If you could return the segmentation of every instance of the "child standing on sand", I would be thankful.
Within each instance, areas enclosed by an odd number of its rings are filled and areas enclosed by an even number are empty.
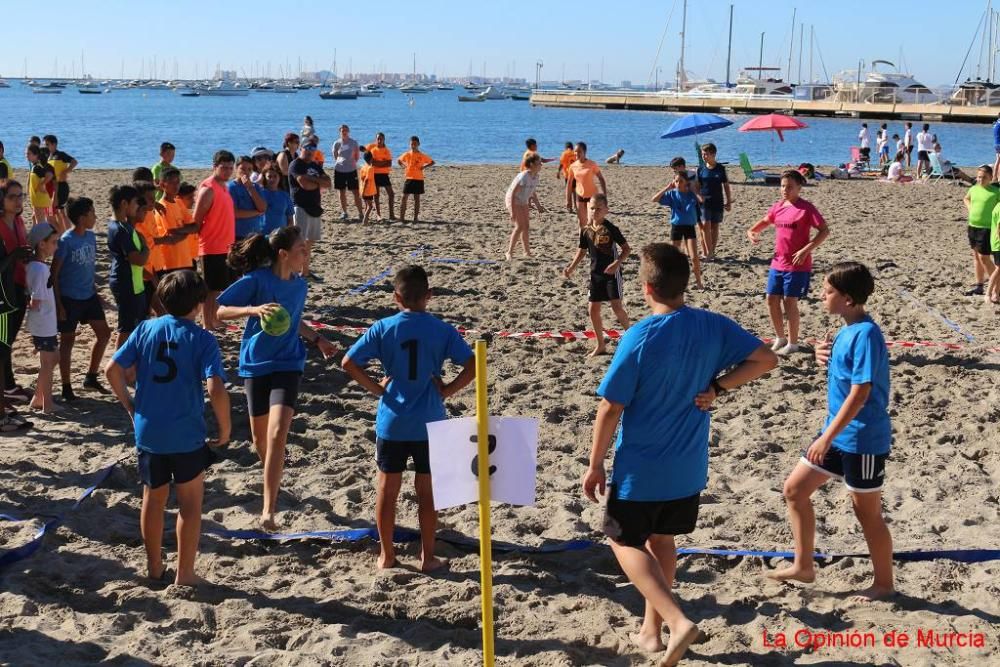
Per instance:
[[[856,262],[841,262],[832,267],[824,282],[823,300],[827,313],[844,318],[845,324],[832,343],[828,340],[816,346],[816,361],[828,369],[828,411],[823,431],[806,450],[785,482],[784,492],[795,542],[794,565],[769,574],[772,579],[813,582],[815,578],[813,558],[815,537],[815,517],[811,501],[812,494],[832,477],[842,480],[849,492],[855,514],[860,522],[871,556],[874,573],[874,583],[855,597],[859,600],[872,600],[887,597],[893,593],[892,539],[882,515],[881,493],[886,461],[891,448],[892,432],[888,408],[890,382],[888,352],[881,330],[865,311],[865,303],[874,290],[874,280],[866,267]]]
[[[444,401],[468,385],[476,377],[473,352],[455,328],[425,311],[432,295],[426,271],[417,265],[399,269],[393,280],[395,302],[401,312],[377,322],[351,347],[341,363],[345,372],[366,390],[379,398],[375,428],[377,475],[376,519],[381,548],[377,568],[384,569],[396,566],[393,538],[397,499],[408,460],[413,459],[421,541],[421,570],[428,573],[447,564],[433,556],[437,518],[434,507],[426,423],[447,418]],[[454,380],[445,383],[440,376],[445,358],[464,368]],[[380,361],[386,378],[380,384],[364,369],[372,358]]]
[[[606,195],[596,192],[588,202],[588,225],[581,230],[578,250],[570,264],[563,271],[564,277],[569,278],[584,256],[589,253],[591,262],[588,311],[594,328],[596,345],[590,356],[606,354],[601,307],[602,302],[610,302],[611,307],[622,329],[628,329],[629,318],[621,302],[623,292],[621,267],[632,251],[620,230],[606,219],[608,208]]]
[[[59,237],[56,231],[49,223],[39,223],[32,228],[28,235],[28,243],[35,255],[26,268],[27,289],[30,296],[27,315],[27,323],[35,348],[39,355],[39,370],[34,396],[29,406],[49,414],[61,410],[55,403],[52,392],[53,371],[59,359],[58,346],[56,306],[48,261],[54,254]]]
[[[671,240],[674,246],[685,251],[692,263],[697,289],[703,289],[702,274],[696,235],[697,211],[703,200],[701,195],[691,190],[686,171],[680,171],[675,174],[672,183],[665,187],[654,196],[653,201],[671,209]]]
[[[108,223],[107,242],[111,260],[109,287],[117,306],[116,349],[120,348],[134,329],[148,317],[148,305],[143,277],[143,267],[149,259],[149,249],[133,225],[140,207],[141,198],[137,189],[130,186],[116,186],[111,189],[110,202],[114,218]]]
[[[772,348],[778,355],[787,355],[799,351],[798,343],[800,319],[797,301],[808,293],[811,276],[812,262],[811,253],[824,242],[830,233],[825,220],[816,207],[799,196],[806,179],[796,170],[787,170],[781,176],[781,189],[782,199],[771,206],[765,215],[748,230],[748,237],[753,244],[759,243],[759,233],[771,224],[775,226],[775,250],[768,276],[766,292],[770,317],[776,336]],[[785,337],[784,317],[788,319],[788,338]],[[810,233],[814,227],[819,232],[810,241]]]
[[[305,261],[305,244],[298,227],[285,226],[266,237],[257,233],[234,245],[228,254],[227,265],[242,276],[218,297],[218,316],[220,320],[247,318],[240,346],[239,375],[243,378],[253,443],[264,470],[264,497],[260,527],[267,532],[276,530],[277,499],[284,467],[287,438],[296,407],[300,381],[305,367],[306,351],[302,339],[318,347],[324,357],[328,358],[337,352],[337,347],[301,321],[309,286],[301,276]],[[263,329],[264,321],[281,311],[285,311],[290,326],[282,333],[270,333]]]
[[[719,396],[767,373],[776,365],[775,356],[761,341],[724,316],[686,306],[683,299],[690,272],[687,258],[673,246],[659,242],[642,248],[639,275],[651,314],[634,325],[623,335],[609,368],[596,393],[602,397],[595,420],[589,466],[583,480],[583,493],[595,503],[597,489],[607,500],[603,530],[623,571],[645,599],[645,615],[639,632],[630,638],[638,647],[647,652],[667,651],[660,665],[676,665],[698,634],[698,628],[684,615],[672,592],[677,558],[674,536],[693,532],[696,524],[701,492],[707,485],[710,406]],[[604,460],[616,429],[618,433],[610,485],[606,486]],[[665,647],[660,634],[665,623],[671,635]]]
[[[207,295],[207,288],[203,280],[190,269],[167,274],[157,287],[158,298],[169,314],[142,322],[119,349],[107,367],[106,374],[116,396],[134,422],[139,476],[143,484],[141,530],[146,552],[148,577],[155,581],[168,581],[168,570],[162,560],[162,544],[165,508],[169,498],[169,483],[173,480],[179,508],[177,523],[178,564],[174,584],[193,587],[204,581],[193,572],[200,535],[204,472],[218,458],[211,448],[226,445],[230,435],[230,408],[219,346],[213,334],[199,327],[195,321]],[[207,381],[208,393],[218,428],[218,440],[207,441],[202,381]],[[134,404],[128,393],[126,374],[131,368],[136,376]]]
[[[533,204],[540,213],[545,211],[537,197],[536,191],[543,160],[536,152],[524,160],[524,168],[512,181],[505,195],[505,204],[514,228],[511,234],[505,258],[510,262],[517,242],[520,238],[526,256],[531,257],[529,238],[530,209]]]
[[[365,150],[362,156],[364,163],[359,170],[360,190],[364,208],[361,222],[364,224],[369,224],[376,203],[377,189],[375,169],[373,165],[374,157],[371,151]]]
[[[424,169],[434,166],[435,162],[430,156],[420,151],[420,139],[414,135],[410,139],[410,149],[398,158],[398,164],[404,168],[405,179],[399,219],[404,223],[408,197],[412,195],[414,200],[414,207],[413,222],[419,222],[420,203],[421,197],[425,193],[424,180]]]

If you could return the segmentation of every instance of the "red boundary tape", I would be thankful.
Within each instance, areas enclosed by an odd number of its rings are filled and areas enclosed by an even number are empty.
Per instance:
[[[594,331],[573,331],[569,330],[551,331],[500,331],[492,332],[480,330],[459,328],[460,333],[467,335],[487,334],[496,337],[522,340],[529,339],[537,339],[571,341],[580,340],[592,340],[596,337]],[[931,341],[887,341],[887,348],[939,348],[952,350],[978,349],[972,346],[963,344]],[[367,331],[367,327],[348,325],[332,325],[313,320],[304,320],[307,325],[316,330],[327,330],[361,334]],[[619,339],[625,332],[615,329],[605,330],[606,338]],[[1000,347],[977,348],[988,353],[1000,352]],[[229,331],[240,331],[243,329],[235,325],[227,325]],[[820,341],[816,339],[806,339],[805,343],[813,345]],[[764,338],[762,342],[769,343],[774,339]]]

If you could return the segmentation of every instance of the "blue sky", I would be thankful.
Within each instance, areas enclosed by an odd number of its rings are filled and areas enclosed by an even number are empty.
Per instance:
[[[301,57],[303,69],[329,69],[337,49],[337,70],[410,72],[415,51],[418,71],[450,76],[480,75],[499,76],[510,74],[534,80],[534,62],[543,61],[542,79],[586,79],[587,75],[613,83],[651,80],[657,48],[673,8],[660,58],[661,79],[672,78],[678,56],[682,1],[593,0],[516,2],[489,0],[447,1],[443,0],[342,2],[296,0],[224,2],[186,0],[140,3],[113,0],[97,2],[48,0],[44,13],[36,2],[7,3],[3,10],[6,29],[0,54],[0,76],[21,76],[27,56],[29,77],[53,76],[58,55],[58,75],[80,74],[81,51],[88,71],[97,77],[118,77],[124,65],[128,78],[151,73],[154,56],[163,77],[205,75],[217,65],[242,73],[262,71],[270,60],[272,76],[288,63],[295,70]],[[830,74],[878,58],[896,61],[902,51],[907,70],[929,86],[953,82],[985,7],[985,2],[962,0],[945,5],[927,0],[812,2],[786,0],[733,0],[735,15],[733,35],[733,70],[757,63],[760,33],[765,32],[765,65],[787,65],[792,9],[798,7],[796,23],[806,24],[802,79],[808,78],[810,24],[814,27],[819,50],[813,59],[815,76],[822,77],[819,52]],[[691,0],[688,12],[687,69],[696,76],[724,80],[729,3],[724,0]],[[974,73],[979,49],[974,49],[964,74]],[[792,80],[797,79],[798,45],[796,41]]]

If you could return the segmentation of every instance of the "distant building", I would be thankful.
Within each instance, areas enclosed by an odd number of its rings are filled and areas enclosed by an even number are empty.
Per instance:
[[[622,80],[621,83],[621,88],[626,89],[631,89],[632,87],[632,82],[629,80]]]

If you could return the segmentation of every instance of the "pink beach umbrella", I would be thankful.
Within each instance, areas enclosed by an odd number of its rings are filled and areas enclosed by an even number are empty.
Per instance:
[[[767,131],[772,130],[776,132],[779,140],[783,142],[783,131],[802,129],[807,127],[807,125],[795,118],[781,114],[774,113],[756,117],[745,123],[738,130],[742,132],[759,131]]]

